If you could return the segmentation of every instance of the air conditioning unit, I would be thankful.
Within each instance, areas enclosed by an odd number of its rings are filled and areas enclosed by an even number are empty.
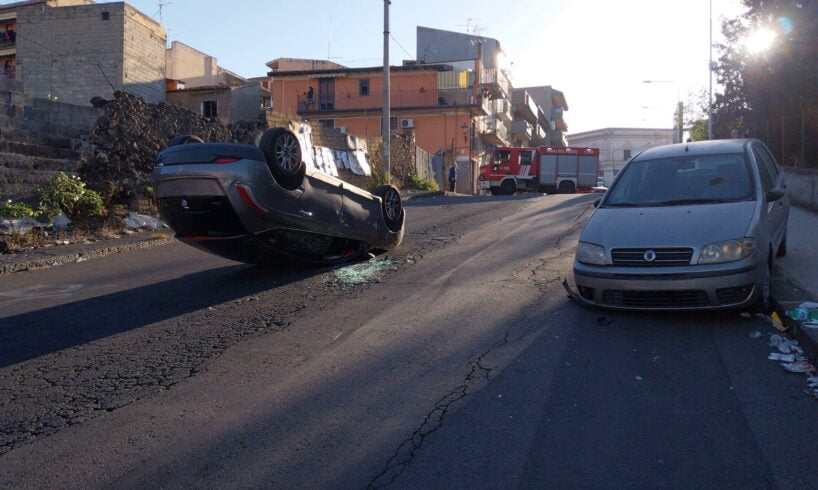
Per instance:
[[[347,131],[346,127],[336,127],[335,129],[339,131],[340,133],[345,134],[347,133]]]
[[[400,128],[405,129],[414,128],[414,119],[410,118],[402,118],[404,119],[400,119]]]

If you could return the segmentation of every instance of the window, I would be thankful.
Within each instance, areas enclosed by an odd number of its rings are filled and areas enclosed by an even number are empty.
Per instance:
[[[775,186],[773,175],[769,167],[769,165],[765,160],[761,152],[758,147],[754,147],[753,151],[761,180],[762,188],[765,193],[769,192]]]
[[[397,131],[399,127],[398,124],[398,118],[396,117],[390,117],[390,130],[393,131]],[[382,116],[380,119],[380,123],[382,124],[383,120]]]
[[[495,154],[494,164],[495,163],[507,163],[510,159],[510,151],[508,150],[498,150]]]
[[[106,11],[102,11],[104,12],[101,12],[101,19],[104,21],[106,21],[110,19],[110,12]]]
[[[218,109],[216,101],[202,101],[202,115],[207,118],[218,118]]]
[[[271,109],[272,107],[272,98],[267,96],[263,96],[262,99],[262,108],[265,109]]]
[[[368,79],[360,79],[359,82],[359,95],[362,96],[369,96],[370,94],[370,80]]]
[[[628,161],[631,157],[631,151],[630,149],[627,149],[623,150],[623,159],[624,161]]]
[[[768,148],[760,146],[759,145],[758,149],[761,154],[763,159],[770,170],[773,178],[776,182],[780,173],[780,170],[775,161]]]
[[[319,122],[322,128],[334,128],[335,126],[335,120],[333,119],[319,119]]]
[[[532,152],[530,151],[525,151],[520,153],[519,161],[519,165],[531,165],[532,161]]]
[[[754,199],[754,183],[749,163],[742,154],[716,154],[712,155],[688,156],[644,160],[634,159],[622,170],[622,174],[610,190],[606,202],[606,206],[659,206],[704,204],[745,201]]]

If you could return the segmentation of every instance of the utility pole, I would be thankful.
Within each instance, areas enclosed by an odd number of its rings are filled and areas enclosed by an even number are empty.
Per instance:
[[[383,63],[383,108],[381,133],[382,139],[383,156],[382,167],[388,183],[391,183],[390,162],[390,122],[391,118],[390,97],[390,77],[389,54],[389,10],[390,0],[384,0],[384,39],[383,54],[384,58]]]
[[[708,139],[713,140],[713,120],[712,113],[713,97],[712,93],[713,77],[713,66],[712,49],[713,45],[712,34],[712,0],[710,0],[709,5],[710,12],[709,17],[709,92],[708,115]]]

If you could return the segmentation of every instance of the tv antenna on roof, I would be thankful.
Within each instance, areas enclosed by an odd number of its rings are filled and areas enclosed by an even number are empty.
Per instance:
[[[482,19],[470,17],[466,19],[466,25],[460,25],[461,27],[465,27],[467,33],[477,35],[479,36],[485,29],[484,27],[477,24],[476,22]]]
[[[164,7],[168,5],[172,5],[174,3],[160,0],[158,0],[158,12],[159,20],[160,24],[163,24],[163,17]]]
[[[342,57],[332,57],[331,54],[332,29],[333,27],[333,17],[330,15],[329,20],[328,36],[327,55],[327,60],[330,61],[334,59],[342,59]]]

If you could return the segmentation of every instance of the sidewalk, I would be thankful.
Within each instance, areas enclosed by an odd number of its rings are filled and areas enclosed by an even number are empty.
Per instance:
[[[818,360],[818,329],[803,328],[798,322],[791,321],[782,314],[788,310],[797,306],[802,302],[818,300],[818,214],[800,207],[791,206],[787,235],[788,249],[787,256],[775,260],[777,269],[773,279],[773,295],[779,304],[781,316],[792,330],[795,336],[808,351],[814,360]]]

